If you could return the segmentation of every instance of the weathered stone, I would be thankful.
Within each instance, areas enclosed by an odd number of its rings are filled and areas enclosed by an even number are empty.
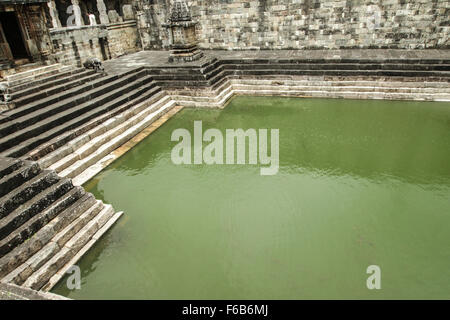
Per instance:
[[[33,271],[37,270],[39,268],[47,261],[57,252],[61,249],[60,248],[56,243],[52,242],[50,242],[45,246],[38,252],[29,259],[26,262]],[[24,277],[24,281],[29,275],[30,277],[30,274],[26,277]]]
[[[187,4],[184,0],[175,0],[172,6],[169,18],[167,23],[163,25],[168,30],[170,42],[171,53],[169,57],[169,62],[188,62],[197,60],[203,57],[203,53],[197,49],[197,41],[195,33],[195,27],[197,23],[192,20]]]
[[[35,290],[39,290],[51,277],[54,274],[68,262],[74,253],[71,249],[64,247],[55,255],[41,267],[38,271],[34,273],[25,281],[24,286]]]
[[[117,12],[116,10],[109,10],[108,12],[108,16],[110,23],[116,23],[121,22],[121,18]]]
[[[97,9],[99,13],[100,23],[102,24],[106,24],[110,23],[106,8],[106,6],[104,2],[104,0],[97,0]]]
[[[200,48],[245,50],[254,49],[309,49],[370,48],[397,48],[406,49],[429,48],[449,48],[450,44],[448,26],[448,1],[427,1],[421,0],[384,2],[328,0],[310,1],[271,1],[249,0],[225,1],[212,3],[207,1],[193,0],[189,2],[192,16],[199,24],[196,30]],[[139,31],[148,35],[143,38],[145,49],[158,49],[170,46],[170,37],[160,28],[172,15],[167,11],[167,1],[157,0],[142,9],[143,14],[153,18]],[[431,32],[426,30],[436,30]]]
[[[133,10],[132,5],[127,4],[122,6],[123,15],[123,19],[126,21],[127,20],[133,20],[135,19],[135,15]]]

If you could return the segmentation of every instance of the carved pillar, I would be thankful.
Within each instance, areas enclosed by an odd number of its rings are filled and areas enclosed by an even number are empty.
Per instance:
[[[103,0],[97,0],[97,8],[99,13],[100,23],[101,24],[108,24],[110,23],[107,12],[106,7],[106,6]]]
[[[58,16],[58,12],[57,11],[55,2],[52,0],[47,3],[49,10],[49,11],[51,18],[53,28],[61,28],[61,26],[62,26]]]
[[[77,26],[81,26],[84,24],[83,21],[81,14],[81,9],[79,5],[79,0],[73,0],[71,1],[73,8],[73,14],[75,17],[75,25]]]

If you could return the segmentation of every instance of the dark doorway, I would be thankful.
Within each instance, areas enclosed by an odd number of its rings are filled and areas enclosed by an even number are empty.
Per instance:
[[[0,12],[0,19],[5,37],[9,45],[12,54],[15,59],[28,58],[28,54],[24,44],[20,27],[15,12]]]

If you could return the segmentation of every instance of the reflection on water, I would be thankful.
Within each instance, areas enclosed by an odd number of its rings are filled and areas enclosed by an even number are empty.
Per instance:
[[[185,110],[84,186],[100,198],[126,214],[113,228],[80,262],[83,278],[81,291],[68,291],[62,281],[53,291],[73,298],[216,299],[271,299],[350,298],[355,299],[450,298],[450,164],[450,105],[441,103],[238,97],[224,110]],[[280,129],[280,173],[275,176],[259,176],[259,166],[222,165],[174,166],[170,160],[172,130],[186,128],[192,132],[194,120],[202,120],[204,129],[215,128],[221,129],[254,128]],[[369,291],[366,287],[368,265],[380,265],[382,272],[382,291]]]

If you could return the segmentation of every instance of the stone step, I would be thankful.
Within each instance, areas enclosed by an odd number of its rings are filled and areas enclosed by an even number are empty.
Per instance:
[[[28,87],[33,83],[58,75],[58,74],[67,72],[73,69],[73,67],[71,66],[62,66],[62,67],[42,73],[38,75],[31,75],[27,77],[22,78],[10,81],[6,81],[8,82],[9,89],[10,87],[14,91],[21,90],[18,88],[24,88]]]
[[[50,64],[41,61],[35,62],[29,62],[29,59],[25,59],[27,58],[23,59],[19,59],[18,62],[19,63],[16,63],[12,71],[11,69],[11,72],[13,73],[8,73],[8,75],[12,75],[13,74],[22,72],[27,71],[33,69],[40,68],[40,67],[49,65]]]
[[[22,88],[16,87],[10,88],[11,98],[16,101],[21,98],[32,94],[47,90],[50,88],[64,84],[87,76],[91,74],[95,74],[94,70],[89,70],[78,68],[72,69],[66,72],[60,73],[49,78],[40,79],[34,83],[27,83],[27,86]]]
[[[3,122],[0,126],[0,137],[17,131],[31,125],[48,117],[100,96],[112,90],[114,90],[137,78],[137,74],[132,74],[122,77],[115,75],[101,78],[55,95],[44,98],[17,109],[12,110],[4,113],[7,118],[2,120]]]
[[[398,82],[379,80],[375,81],[361,80],[324,80],[323,77],[298,77],[296,78],[290,77],[266,79],[258,78],[229,76],[224,79],[238,85],[274,86],[278,86],[281,89],[297,86],[302,87],[314,87],[326,90],[330,87],[330,91],[347,90],[353,89],[356,91],[382,91],[389,92],[398,90],[401,92],[409,92],[430,93],[448,93],[450,90],[450,84],[447,82]],[[199,101],[203,99],[208,102],[208,97],[212,97],[216,99],[224,88],[225,80],[220,85],[202,90],[182,89],[182,88],[170,90],[170,93],[174,99],[179,100],[182,96],[182,100],[194,100]]]
[[[397,100],[433,101],[450,101],[450,94],[445,93],[427,94],[404,93],[386,92],[364,92],[342,91],[336,91],[332,92],[324,90],[313,91],[309,90],[280,90],[276,87],[272,90],[261,90],[256,87],[252,90],[248,89],[237,89],[233,90],[233,93],[239,95],[260,95],[275,96],[298,97],[327,98],[363,99],[374,99]]]
[[[155,94],[149,95],[144,103],[140,103],[130,106],[121,113],[117,115],[113,115],[105,122],[85,133],[80,135],[69,143],[54,151],[38,161],[40,165],[51,170],[55,170],[56,172],[60,172],[75,162],[80,159],[81,154],[77,151],[85,145],[89,143],[100,135],[111,129],[130,118],[144,109],[153,104],[152,110],[153,108],[155,110],[168,100],[161,99],[166,95],[159,91]]]
[[[66,179],[62,179],[49,187],[18,207],[8,215],[0,219],[0,240],[5,239],[34,216],[41,213],[43,209],[45,209],[50,206],[59,198],[66,194],[70,190],[73,188],[72,182]]]
[[[400,76],[396,75],[391,76],[372,74],[354,74],[346,75],[344,79],[342,75],[336,74],[323,73],[319,71],[312,72],[312,74],[304,73],[292,74],[286,71],[285,73],[273,71],[273,73],[264,71],[262,72],[267,73],[263,78],[273,78],[273,81],[280,80],[280,77],[285,79],[288,77],[318,78],[319,77],[333,78],[337,80],[354,80],[369,79],[374,81],[379,80],[395,82],[405,82],[414,81],[418,82],[422,81],[427,82],[448,82],[449,78],[427,76],[423,77],[407,77],[403,75]],[[215,88],[219,84],[226,78],[234,77],[235,78],[255,77],[261,78],[261,75],[253,74],[244,72],[235,72],[232,70],[221,70],[220,72],[208,80],[208,84],[211,88]],[[182,82],[176,85],[176,87],[182,87],[186,85]]]
[[[27,279],[23,284],[24,287],[31,288],[35,290],[40,290],[51,278],[54,275],[68,263],[95,235],[114,215],[114,211],[111,205],[105,205],[105,207],[91,220],[69,240],[65,243],[64,247],[29,277]]]
[[[408,65],[425,64],[450,64],[450,59],[418,59],[405,57],[396,59],[396,58],[377,59],[371,58],[366,59],[362,58],[313,58],[294,58],[280,58],[276,59],[268,58],[267,59],[261,58],[231,58],[233,59],[225,58],[221,58],[220,62],[223,64],[254,64],[281,63],[285,64],[294,63],[300,64],[301,63],[319,64],[328,63],[333,63],[337,64],[341,63],[356,64],[403,64]]]
[[[64,83],[59,85],[50,87],[47,89],[42,89],[38,91],[19,97],[11,97],[14,101],[16,108],[35,101],[46,98],[82,85],[93,81],[103,76],[102,74],[91,71],[87,71],[80,74],[76,74],[70,78],[66,78]]]
[[[319,63],[278,63],[270,62],[265,64],[260,64],[256,63],[252,64],[222,64],[222,67],[226,70],[263,70],[267,69],[274,70],[284,69],[291,70],[336,70],[371,71],[375,70],[398,71],[450,71],[450,64],[382,64],[368,63],[364,64],[360,63]]]
[[[12,283],[19,285],[23,284],[27,279],[31,275],[40,268],[48,261],[59,251],[63,248],[66,242],[70,239],[78,232],[103,209],[104,206],[102,202],[95,199],[92,194],[86,194],[81,198],[64,211],[71,211],[71,216],[75,219],[58,233],[46,244],[38,251],[13,271],[3,278],[1,282]]]
[[[281,69],[260,69],[244,70],[237,68],[236,69],[224,70],[224,75],[251,75],[255,76],[274,75],[307,75],[311,76],[316,75],[349,76],[362,75],[367,76],[408,77],[435,77],[450,78],[450,71],[415,71],[393,70],[303,70]]]
[[[102,201],[95,199],[92,194],[89,194],[90,198],[89,202],[89,206],[86,205],[73,208],[77,210],[77,215],[75,219],[65,228],[58,233],[51,241],[56,243],[61,250],[67,242],[71,239],[90,221],[102,210],[105,206]],[[86,204],[89,201],[85,201],[85,205]],[[94,202],[91,204],[92,200]]]
[[[223,99],[223,97],[233,90],[233,83],[230,81],[226,81],[228,82],[223,83],[220,87],[213,91],[205,90],[202,95],[201,91],[198,92],[198,95],[191,95],[185,92],[171,92],[171,98],[177,101],[179,105],[183,105],[187,102],[198,102],[207,104],[208,103],[217,103]]]
[[[205,79],[208,80],[212,79],[214,77],[222,71],[224,70],[223,66],[219,63],[215,63],[217,64],[214,64],[213,68],[206,73],[205,74]]]
[[[216,69],[220,66],[221,62],[218,59],[214,58],[204,67],[200,70],[202,74],[208,75],[206,74],[208,74],[212,71]]]
[[[191,88],[176,88],[168,89],[167,92],[174,98],[177,96],[185,96],[194,98],[199,97],[215,97],[220,94],[226,88],[230,86],[231,82],[235,78],[231,77],[226,77],[214,86],[203,88],[189,89]],[[241,80],[240,78],[236,80]]]
[[[0,258],[0,279],[17,268],[46,245],[53,238],[77,218],[80,214],[80,208],[84,208],[84,202],[86,199],[86,193],[82,187],[76,187],[71,190],[72,197],[66,197],[58,200],[59,206],[64,209],[52,220],[46,225],[38,231],[29,239],[18,246],[13,250],[4,256]],[[93,197],[91,194],[89,197]]]
[[[77,263],[81,258],[116,222],[123,214],[123,212],[118,212],[113,214],[109,219],[92,237],[71,259],[68,263],[49,279],[49,280],[41,289],[41,291],[46,292],[50,291],[65,275],[68,270],[73,266],[77,264]]]
[[[447,83],[433,83],[432,88],[427,88],[425,84],[410,83],[406,88],[396,88],[388,83],[378,87],[379,81],[365,82],[363,86],[351,86],[352,82],[348,81],[347,85],[341,86],[336,86],[328,85],[318,86],[314,85],[308,86],[308,80],[299,81],[289,80],[277,81],[279,80],[253,79],[237,79],[229,76],[228,80],[215,90],[197,90],[193,95],[185,90],[172,90],[168,92],[177,103],[186,107],[214,107],[221,108],[234,95],[264,95],[285,96],[318,97],[324,98],[345,97],[355,99],[365,99],[369,98],[378,99],[407,100],[442,101],[450,101],[450,85]],[[313,84],[327,84],[327,81],[317,81]],[[420,88],[415,88],[413,84],[420,85]]]
[[[85,157],[77,161],[59,173],[60,176],[75,179],[91,166],[128,141],[166,113],[175,105],[174,101],[168,99],[168,102],[156,110],[151,106],[144,110],[110,130],[101,135],[96,138],[96,141],[106,141],[102,144],[96,149],[94,150],[91,149],[92,153],[85,154]],[[115,136],[109,140],[109,135]]]
[[[421,64],[379,63],[341,63],[331,63],[325,60],[319,63],[305,62],[295,62],[291,63],[270,60],[260,61],[249,60],[247,63],[240,63],[236,61],[220,61],[215,63],[210,66],[205,73],[201,73],[198,69],[184,70],[184,72],[178,72],[178,69],[170,69],[166,67],[156,68],[149,69],[150,74],[155,74],[154,78],[160,86],[167,86],[170,88],[189,87],[204,87],[213,85],[228,75],[308,75],[312,76],[329,75],[346,76],[363,75],[370,76],[425,77],[450,78],[450,64],[437,63],[435,64],[425,63]]]
[[[155,76],[157,75],[162,76],[166,75],[167,76],[175,76],[179,75],[184,76],[189,76],[196,75],[199,77],[204,78],[206,74],[210,73],[211,71],[215,69],[220,65],[220,61],[215,58],[203,65],[195,67],[189,66],[169,66],[155,67],[151,67],[147,69],[149,73]]]
[[[0,180],[0,197],[4,196],[30,179],[39,174],[41,170],[37,163],[25,163],[25,165],[21,166],[16,170],[4,176]]]
[[[152,73],[153,78],[157,81],[180,81],[180,80],[193,82],[198,81],[206,81],[205,75],[201,74],[199,70],[197,73],[188,73],[182,74],[184,73],[164,74],[156,74]]]
[[[257,90],[271,90],[278,89],[284,91],[288,90],[303,91],[322,91],[333,92],[338,91],[361,92],[373,92],[396,93],[404,93],[427,94],[450,94],[450,88],[417,88],[411,87],[407,88],[403,87],[378,87],[375,82],[372,87],[366,86],[340,86],[318,85],[320,86],[312,85],[278,85],[262,84],[258,85]],[[233,85],[234,89],[245,90],[255,90],[256,85],[250,84],[243,84],[237,83]]]
[[[118,107],[122,104],[128,102],[128,97],[127,92],[135,89],[142,85],[151,81],[151,77],[148,76],[124,85],[121,87],[106,93],[82,104],[76,105],[71,108],[47,118],[31,126],[16,132],[4,138],[0,139],[0,148],[3,156],[19,157],[35,148],[39,145],[59,135],[64,132],[75,128],[107,111]],[[16,142],[20,142],[19,146]]]
[[[14,94],[20,92],[28,92],[28,90],[34,91],[41,86],[43,86],[43,89],[48,88],[46,85],[50,87],[54,85],[54,83],[61,84],[64,78],[69,77],[72,75],[82,72],[83,68],[77,68],[71,67],[66,70],[60,71],[56,73],[43,78],[38,79],[14,86],[9,88],[10,89],[10,93]]]
[[[84,124],[72,130],[70,130],[44,143],[26,154],[26,157],[30,159],[37,160],[46,167],[48,167],[49,163],[53,163],[71,152],[67,152],[67,149],[72,147],[77,144],[82,143],[81,139],[85,139],[85,133],[92,129],[102,125],[107,120],[129,109],[136,104],[151,98],[152,100],[154,95],[158,95],[161,91],[161,88],[155,86],[153,82],[140,87],[128,96],[130,99],[136,95],[137,97],[123,104],[116,108],[106,112]]]
[[[5,217],[14,210],[18,207],[32,198],[38,194],[43,190],[48,188],[59,180],[59,178],[55,172],[49,171],[42,171],[42,172],[30,180],[24,183],[12,191],[0,198],[0,219]]]
[[[165,67],[149,69],[149,73],[153,75],[159,86],[171,88],[172,87],[207,87],[222,79],[219,74],[223,73],[223,66],[221,66],[220,61],[218,61],[202,69],[197,68],[193,69],[184,69],[184,72],[180,72],[176,69],[167,69]]]
[[[344,85],[349,82],[360,82],[365,83],[369,82],[376,83],[384,83],[403,84],[407,86],[409,84],[413,85],[418,84],[423,87],[426,87],[428,83],[433,87],[448,87],[450,82],[450,78],[422,77],[399,77],[395,76],[391,77],[383,76],[368,76],[362,75],[344,76],[322,75],[268,75],[264,76],[244,75],[226,75],[222,79],[244,80],[246,81],[257,80],[272,81],[275,83],[286,81],[323,81],[330,84],[333,83],[341,83]],[[215,85],[210,87],[213,88],[217,86]],[[362,83],[357,85],[363,85]]]
[[[0,158],[0,174],[1,180],[4,176],[8,175],[19,168],[23,166],[24,162],[23,161],[19,159],[9,158]]]
[[[8,236],[0,241],[0,257],[2,257],[14,249],[21,244],[28,240],[65,209],[76,201],[85,194],[84,189],[74,188],[69,180],[62,180],[59,189],[54,191],[58,196],[52,196],[54,199],[46,195],[42,195],[48,203],[42,203],[45,205],[36,212],[29,211],[20,215],[18,219],[24,219],[28,218],[28,220],[21,225],[16,227]],[[25,216],[28,213],[33,213],[34,215],[30,217]],[[68,182],[70,182],[70,187],[68,183]]]
[[[258,85],[262,84],[267,85],[305,85],[320,86],[343,87],[374,87],[372,86],[391,88],[433,88],[450,90],[450,84],[447,82],[401,82],[399,81],[395,82],[387,80],[388,81],[360,80],[324,80],[321,76],[320,78],[314,77],[305,78],[301,77],[294,79],[290,77],[285,79],[250,79],[229,77],[230,80],[236,81],[240,84],[253,84]]]
[[[40,292],[12,284],[0,283],[0,299],[14,300],[18,300],[22,301],[26,300],[49,301],[47,300],[56,301],[68,301],[73,300],[63,296],[55,294],[48,292]]]
[[[42,78],[51,74],[60,72],[62,70],[66,70],[72,67],[68,67],[60,64],[54,64],[31,69],[26,71],[16,73],[5,77],[5,80],[11,85],[9,86],[14,86],[18,84],[27,82],[31,80],[36,79]]]

